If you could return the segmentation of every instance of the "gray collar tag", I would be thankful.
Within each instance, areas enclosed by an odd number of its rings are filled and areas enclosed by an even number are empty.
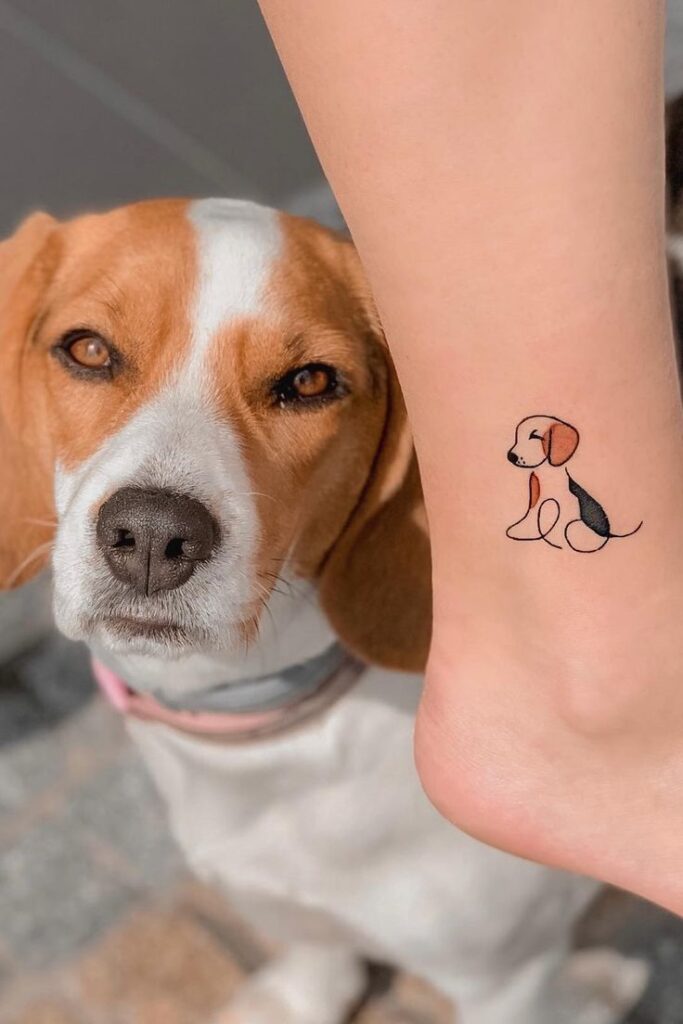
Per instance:
[[[155,699],[170,710],[203,713],[244,714],[271,710],[291,705],[312,694],[331,678],[349,658],[348,654],[337,642],[318,655],[306,661],[263,676],[220,684],[198,693],[190,694],[182,699],[172,698],[157,691],[153,692]]]

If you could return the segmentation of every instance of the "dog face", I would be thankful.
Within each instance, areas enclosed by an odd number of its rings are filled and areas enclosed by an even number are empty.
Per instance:
[[[197,651],[231,650],[254,638],[261,612],[284,566],[296,575],[317,580],[327,613],[348,646],[372,660],[398,667],[421,667],[429,640],[429,549],[422,522],[419,480],[401,396],[355,252],[349,243],[313,224],[247,203],[211,200],[147,202],[63,225],[37,214],[0,248],[0,439],[6,460],[0,497],[0,583],[17,585],[35,572],[53,544],[55,617],[66,635],[127,652],[170,657]],[[417,615],[410,587],[425,598]]]
[[[569,460],[577,448],[579,439],[578,431],[566,422],[550,416],[529,416],[517,425],[514,444],[507,454],[508,460],[514,465],[524,468],[536,468],[547,461],[552,466],[561,466]]]

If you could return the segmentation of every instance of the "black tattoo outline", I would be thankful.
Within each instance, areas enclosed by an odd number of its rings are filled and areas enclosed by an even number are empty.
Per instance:
[[[566,421],[554,416],[539,414],[523,418],[516,427],[514,444],[507,452],[507,460],[517,467],[530,469],[528,506],[523,516],[505,529],[505,536],[514,541],[542,541],[555,549],[562,550],[562,545],[549,538],[562,518],[562,499],[554,496],[542,498],[541,485],[535,470],[545,464],[553,468],[564,467],[569,494],[578,501],[579,514],[560,527],[567,547],[578,553],[594,553],[603,549],[610,539],[630,537],[641,529],[643,521],[626,533],[613,533],[604,507],[573,479],[564,465],[575,453],[580,437],[578,430]],[[598,547],[578,547],[571,539],[569,531],[578,522],[602,539]],[[513,530],[527,522],[532,530],[531,535],[512,535]],[[552,507],[554,517],[549,525],[543,526],[542,521]]]

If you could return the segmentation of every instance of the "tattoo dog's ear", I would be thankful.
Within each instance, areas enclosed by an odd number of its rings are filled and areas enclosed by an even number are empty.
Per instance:
[[[543,450],[550,464],[555,467],[560,466],[567,462],[575,452],[579,441],[579,433],[574,427],[566,423],[559,421],[552,424],[542,437]]]
[[[44,436],[40,380],[27,370],[26,357],[33,325],[39,312],[40,304],[59,261],[60,248],[58,223],[46,214],[38,213],[28,218],[11,238],[0,243],[0,590],[17,586],[36,574],[47,558],[52,530],[50,522],[53,518],[51,469]]]

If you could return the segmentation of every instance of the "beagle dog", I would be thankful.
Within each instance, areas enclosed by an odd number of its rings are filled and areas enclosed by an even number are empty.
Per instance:
[[[521,541],[543,540],[552,547],[560,549],[565,546],[576,552],[587,553],[598,551],[612,538],[632,536],[641,528],[642,522],[629,532],[619,534],[612,532],[609,519],[602,506],[571,477],[567,469],[558,476],[553,471],[564,466],[574,454],[579,442],[579,434],[575,427],[555,417],[537,415],[526,417],[517,425],[514,444],[507,453],[507,458],[514,466],[531,470],[528,480],[528,505],[523,517],[507,528],[506,535],[511,539]]]
[[[0,249],[0,583],[9,588],[27,581],[52,555],[55,619],[66,635],[90,645],[100,685],[127,722],[169,807],[172,829],[197,874],[223,888],[248,920],[282,945],[273,963],[254,975],[220,1020],[234,1024],[341,1024],[364,990],[363,957],[387,961],[427,978],[457,1006],[461,1024],[610,1024],[619,1020],[644,988],[645,967],[607,950],[570,953],[571,928],[596,891],[595,883],[491,849],[447,824],[425,798],[413,765],[412,728],[430,636],[430,557],[418,471],[402,397],[357,255],[349,242],[309,222],[246,202],[161,200],[61,223],[36,213]],[[544,421],[538,428],[565,452],[569,442]]]

